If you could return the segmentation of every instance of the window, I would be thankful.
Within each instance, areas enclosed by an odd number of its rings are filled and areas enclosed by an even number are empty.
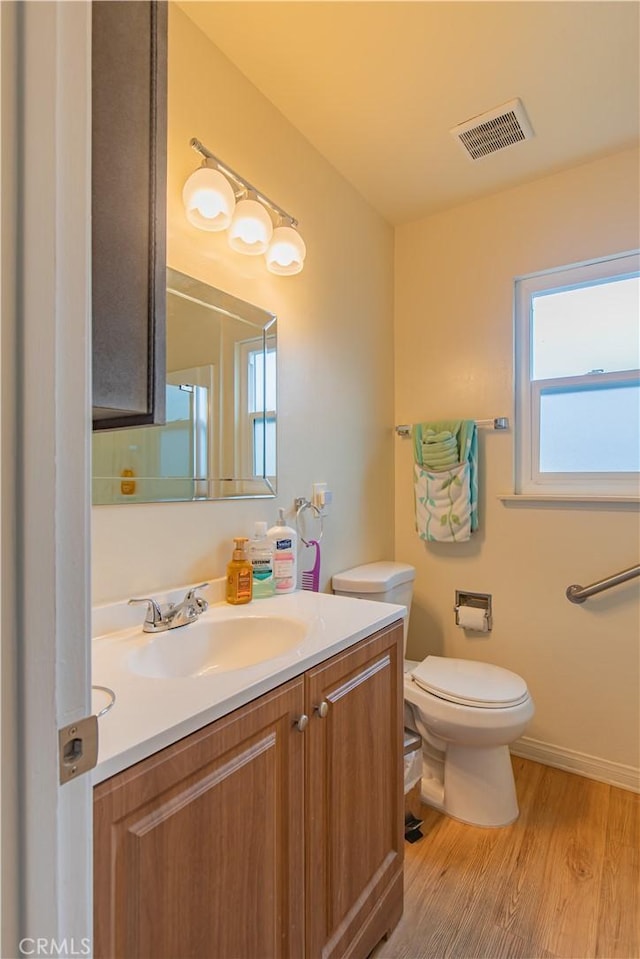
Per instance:
[[[252,467],[254,476],[275,476],[276,470],[275,456],[276,450],[276,348],[267,346],[266,350],[253,350],[249,352],[249,388],[248,407],[251,426]]]
[[[521,494],[594,495],[638,496],[640,487],[640,258],[636,252],[522,278],[516,280],[516,492]]]
[[[267,336],[262,340],[243,341],[239,346],[239,359],[241,367],[240,384],[240,430],[241,476],[264,477],[274,479],[276,474],[276,351],[275,338]]]

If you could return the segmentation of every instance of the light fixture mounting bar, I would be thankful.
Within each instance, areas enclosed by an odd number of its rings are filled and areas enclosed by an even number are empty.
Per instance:
[[[220,171],[235,181],[247,190],[256,195],[259,201],[280,216],[289,221],[292,227],[298,227],[298,221],[277,204],[256,188],[243,177],[213,154],[211,151],[196,138],[190,139],[190,146],[204,158],[215,162]]]

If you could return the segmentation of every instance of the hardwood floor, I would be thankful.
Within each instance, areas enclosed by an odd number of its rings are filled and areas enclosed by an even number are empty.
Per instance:
[[[387,941],[380,944],[371,956],[377,959],[601,959],[640,959],[640,795],[516,757],[513,761],[521,815],[515,824],[495,830],[464,825],[423,805],[423,839],[414,844],[405,843],[405,906],[403,918]]]

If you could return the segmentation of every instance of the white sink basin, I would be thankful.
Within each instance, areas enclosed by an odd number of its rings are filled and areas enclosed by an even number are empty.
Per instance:
[[[203,619],[187,626],[148,636],[146,644],[132,651],[127,658],[128,670],[145,677],[159,679],[203,676],[245,668],[285,654],[303,642],[309,626],[300,620],[287,617],[248,615],[212,620]]]

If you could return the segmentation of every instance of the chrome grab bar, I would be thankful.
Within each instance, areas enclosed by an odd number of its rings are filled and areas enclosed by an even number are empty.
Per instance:
[[[572,585],[567,588],[566,593],[567,598],[570,602],[578,604],[582,603],[591,596],[627,581],[633,578],[640,576],[640,564],[629,568],[595,583],[589,585],[585,587],[578,585]]]

